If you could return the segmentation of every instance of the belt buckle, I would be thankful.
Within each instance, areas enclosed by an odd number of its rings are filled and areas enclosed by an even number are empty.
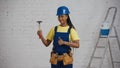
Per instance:
[[[58,55],[57,59],[59,60],[57,61],[62,61],[63,59],[63,55]]]

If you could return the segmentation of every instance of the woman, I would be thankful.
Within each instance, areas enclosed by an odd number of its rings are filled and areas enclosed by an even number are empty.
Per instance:
[[[46,38],[48,39],[45,39],[42,33],[42,30],[39,30],[37,33],[39,37],[45,46],[49,46],[52,41],[53,41],[53,48],[51,54],[50,63],[51,61],[51,68],[72,68],[73,66],[72,61],[73,63],[73,59],[71,51],[71,47],[75,48],[79,48],[79,40],[80,40],[74,26],[73,25],[70,19],[69,14],[70,14],[69,9],[65,6],[60,6],[57,10],[57,14],[56,14],[58,17],[58,21],[61,23],[57,26],[52,28],[48,34]]]

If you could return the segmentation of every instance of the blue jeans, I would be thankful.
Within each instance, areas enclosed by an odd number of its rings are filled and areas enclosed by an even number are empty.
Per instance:
[[[55,65],[51,64],[51,68],[73,68],[73,64],[68,65],[64,65],[63,62],[63,61],[58,61],[57,65]]]

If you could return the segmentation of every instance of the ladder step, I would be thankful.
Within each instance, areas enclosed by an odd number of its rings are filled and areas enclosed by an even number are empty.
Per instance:
[[[101,38],[109,38],[107,37],[98,37]]]
[[[112,63],[120,63],[120,62],[115,61]]]
[[[109,36],[109,38],[116,38],[118,36]]]
[[[104,57],[95,57],[95,56],[92,58],[101,59]]]
[[[105,46],[95,46],[98,48],[105,48]]]

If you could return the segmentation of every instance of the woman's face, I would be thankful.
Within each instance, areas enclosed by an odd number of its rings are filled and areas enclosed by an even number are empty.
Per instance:
[[[62,15],[58,16],[58,19],[61,24],[62,25],[66,25],[67,24],[67,20],[68,16],[66,15]]]

